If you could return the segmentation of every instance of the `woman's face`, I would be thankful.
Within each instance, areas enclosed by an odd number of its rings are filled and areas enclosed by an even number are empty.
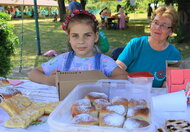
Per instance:
[[[72,48],[75,52],[77,56],[86,57],[88,57],[93,56],[94,52],[94,45],[96,41],[97,43],[98,39],[98,32],[94,33],[94,32],[91,26],[86,24],[87,23],[73,23],[71,27],[70,28],[69,39],[69,43],[70,43]]]
[[[166,17],[160,16],[156,16],[153,21],[152,21],[150,30],[151,36],[154,40],[161,41],[166,41],[169,35],[170,36],[172,33],[172,23],[171,19],[170,19]]]

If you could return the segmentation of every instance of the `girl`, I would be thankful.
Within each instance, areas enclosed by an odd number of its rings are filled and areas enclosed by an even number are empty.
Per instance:
[[[98,29],[98,22],[95,17],[95,16],[86,11],[83,11],[75,10],[72,14],[65,19],[65,21],[62,26],[64,31],[65,30],[66,30],[68,34],[68,38],[69,46],[72,51],[61,54],[58,56],[43,64],[39,67],[33,70],[29,73],[29,79],[35,82],[42,83],[50,85],[55,85],[55,75],[56,71],[76,71],[95,70],[99,70],[105,74],[108,77],[112,79],[127,79],[127,74],[124,70],[120,69],[113,59],[108,56],[95,52],[94,49],[95,44],[97,43],[99,38]]]
[[[118,12],[119,16],[120,14],[119,21],[119,29],[125,29],[125,16],[123,8],[122,9],[121,5],[119,5],[117,6]]]

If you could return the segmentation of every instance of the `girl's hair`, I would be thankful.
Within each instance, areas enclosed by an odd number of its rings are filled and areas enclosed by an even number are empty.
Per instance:
[[[98,32],[98,22],[95,16],[87,11],[83,11],[75,10],[70,16],[66,17],[65,21],[62,25],[63,30],[67,31],[69,35],[70,31],[70,27],[71,28],[73,24],[78,24],[82,23],[88,25],[90,25],[91,26],[93,31],[94,31],[94,33]],[[68,42],[68,49],[69,51],[73,51],[73,49],[72,49],[70,44]],[[97,43],[94,44],[97,45]]]
[[[84,11],[74,10],[71,15],[70,15],[66,17],[64,23],[63,21],[62,28],[63,30],[68,32],[68,33],[70,32],[70,28],[73,23],[83,23],[91,25],[94,32],[97,32],[98,30],[98,21],[95,16],[87,11],[83,10]]]
[[[90,25],[95,33],[97,32],[97,28],[98,28],[96,24],[93,19],[89,16],[85,14],[77,14],[79,15],[75,15],[70,21],[68,25],[68,29],[67,30],[69,34],[70,32],[70,28],[71,28],[73,24],[80,23],[87,24],[85,25]]]
[[[157,8],[153,14],[152,20],[155,20],[153,19],[157,16],[155,15],[166,17],[170,19],[172,23],[172,31],[175,31],[176,28],[178,23],[178,14],[175,9],[171,6],[163,6],[165,7],[161,7]]]
[[[117,12],[119,12],[119,10],[121,7],[121,5],[119,3],[117,6]]]

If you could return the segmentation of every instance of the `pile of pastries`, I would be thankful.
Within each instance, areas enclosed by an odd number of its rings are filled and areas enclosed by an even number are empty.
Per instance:
[[[150,111],[149,106],[146,100],[142,99],[132,99],[128,100],[128,99],[123,97],[117,96],[109,100],[108,96],[104,93],[100,92],[90,92],[82,99],[80,99],[73,103],[72,106],[71,110],[72,114],[72,123],[74,124],[89,125],[97,125],[107,127],[125,128],[129,129],[133,129],[145,127],[150,125]]]
[[[175,132],[173,131],[184,132],[190,132],[190,122],[185,120],[166,120],[166,127],[169,132]]]
[[[170,132],[190,132],[190,122],[185,120],[181,120],[169,119],[171,120],[166,120],[165,123],[165,127],[161,127],[156,130],[156,132],[167,132],[165,131]]]
[[[0,108],[1,106],[10,116],[10,118],[5,122],[4,126],[10,128],[18,128],[16,127],[25,128],[29,126],[29,125],[45,114],[50,114],[55,108],[59,103],[60,102],[52,102],[48,103],[40,102],[36,102],[31,100],[27,97],[22,95],[21,93],[16,93],[18,94],[11,94],[13,95],[8,97],[6,96],[2,96],[0,104]]]
[[[0,87],[2,87],[10,84],[8,80],[3,78],[0,78]]]

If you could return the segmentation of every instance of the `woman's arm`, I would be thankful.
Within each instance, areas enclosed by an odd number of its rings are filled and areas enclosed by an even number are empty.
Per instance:
[[[42,67],[38,67],[32,70],[32,71],[28,73],[28,77],[31,81],[44,84],[51,85],[55,86],[55,79],[56,71],[52,72],[51,75],[45,75],[43,71]]]

